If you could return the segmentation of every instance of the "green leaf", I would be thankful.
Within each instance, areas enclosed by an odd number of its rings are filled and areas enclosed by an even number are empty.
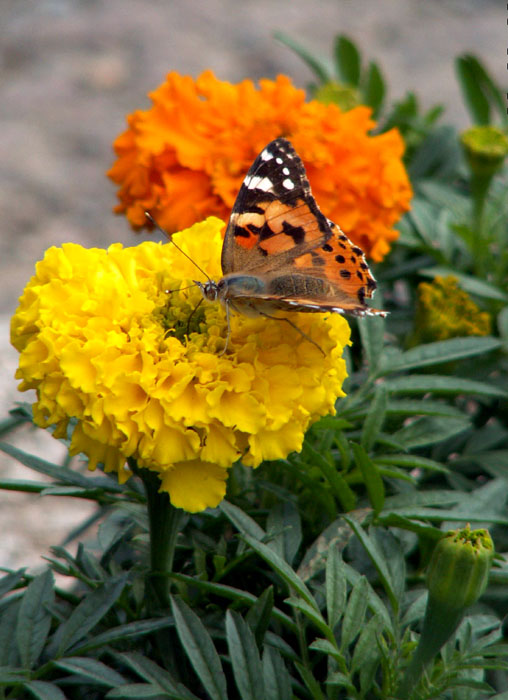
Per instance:
[[[413,469],[426,469],[439,472],[447,473],[450,470],[445,466],[438,462],[427,458],[416,455],[394,454],[387,455],[378,455],[374,460],[376,464],[383,465],[393,465]]]
[[[342,81],[352,86],[358,87],[360,82],[361,68],[361,60],[359,52],[355,44],[345,36],[341,35],[336,37],[334,50],[335,54],[335,61],[338,74]]]
[[[386,388],[383,384],[378,384],[375,389],[374,397],[371,403],[363,425],[361,440],[362,447],[367,451],[371,449],[375,443],[383,424],[386,415],[388,399],[388,395]]]
[[[258,541],[246,534],[242,535],[249,545],[261,558],[265,560],[274,571],[291,587],[319,614],[319,609],[312,595],[303,582],[289,565],[271,549],[266,545]]]
[[[463,417],[432,417],[426,416],[416,419],[411,423],[393,434],[393,438],[409,450],[439,443],[470,428],[472,424],[465,414]]]
[[[29,691],[37,700],[66,700],[66,697],[56,684],[37,680],[33,680],[23,685],[23,687]]]
[[[301,520],[297,508],[292,502],[286,501],[285,502],[276,504],[270,511],[267,520],[267,533],[270,538],[270,546],[291,565],[302,541]]]
[[[16,571],[13,571],[4,576],[0,581],[0,599],[4,597],[8,593],[16,587],[20,581],[24,579],[26,568],[23,568]]]
[[[408,417],[412,415],[447,416],[457,417],[459,418],[464,416],[463,411],[443,401],[427,399],[419,400],[401,399],[389,400],[387,406],[387,414],[404,417]]]
[[[156,698],[156,700],[160,700],[161,697],[175,697],[170,695],[162,693],[160,688],[151,684],[137,683],[123,685],[119,688],[110,691],[106,694],[105,698],[109,699],[113,698],[117,699],[134,700],[142,700],[145,698]]]
[[[508,392],[495,386],[482,382],[450,376],[436,375],[414,375],[386,379],[385,384],[389,392],[394,393],[417,394],[425,394],[431,392],[444,395],[449,394],[458,394],[475,395],[508,399]]]
[[[344,615],[342,626],[341,644],[340,649],[344,652],[360,632],[363,626],[367,609],[368,591],[369,584],[363,575],[354,585],[350,594]]]
[[[11,599],[8,604],[3,606],[0,615],[0,666],[13,668],[20,665],[19,655],[16,644],[12,643],[15,637],[19,609],[22,601],[11,596]]]
[[[299,598],[291,597],[285,600],[286,603],[297,609],[321,631],[329,640],[333,640],[333,634],[331,629],[327,624],[321,614],[316,608],[315,606],[310,605],[305,601]]]
[[[54,579],[52,573],[49,569],[33,579],[27,588],[20,606],[16,630],[16,641],[22,665],[30,669],[34,667],[45,645],[51,625],[51,614],[48,609],[54,602]]]
[[[486,125],[490,123],[490,108],[489,103],[482,91],[469,56],[464,55],[456,58],[455,63],[456,72],[465,104],[469,111],[472,120],[475,124]]]
[[[270,623],[274,604],[274,599],[273,586],[269,586],[259,597],[246,615],[246,619],[254,634],[257,645],[261,648],[264,638],[266,632]]]
[[[239,531],[257,539],[262,540],[266,538],[266,532],[251,518],[241,509],[225,500],[220,503],[219,508]]]
[[[341,618],[345,610],[347,590],[347,584],[342,559],[337,546],[333,546],[329,548],[326,563],[326,576],[325,580],[326,602],[327,618],[329,627],[333,630]]]
[[[501,347],[503,343],[498,338],[490,337],[459,337],[420,345],[398,355],[392,359],[386,355],[378,374],[387,374],[393,372],[405,371],[458,360],[485,354]]]
[[[385,495],[385,491],[383,481],[374,462],[371,460],[363,447],[355,443],[351,443],[352,448],[356,463],[361,471],[368,494],[370,502],[376,514],[383,509]]]
[[[291,683],[291,679],[280,653],[267,644],[264,649],[262,660],[265,695],[264,700],[291,700],[292,696]]]
[[[307,440],[303,446],[302,453],[309,464],[315,466],[319,467],[330,486],[332,492],[342,506],[344,510],[349,511],[355,507],[356,503],[356,496],[354,492],[334,465],[313,447]]]
[[[275,31],[273,36],[277,40],[284,44],[296,53],[306,64],[315,75],[318,80],[322,83],[326,83],[330,81],[331,77],[329,72],[325,65],[319,61],[308,51],[300,44],[284,33],[279,31]]]
[[[125,683],[125,679],[117,672],[102,662],[92,658],[84,657],[73,657],[71,658],[63,658],[54,662],[56,666],[72,674],[84,676],[95,683],[111,687],[116,687]]]
[[[385,83],[381,72],[378,66],[375,62],[370,62],[365,76],[363,87],[363,94],[365,103],[373,108],[373,114],[374,118],[378,117],[380,111],[383,105],[386,90],[385,87]]]
[[[138,652],[126,652],[114,654],[121,664],[125,664],[144,680],[158,688],[159,692],[163,691],[172,697],[184,698],[187,700],[195,700],[195,696],[181,684],[176,682],[167,670],[158,666],[155,662]]]
[[[386,322],[383,317],[377,316],[369,318],[359,318],[357,322],[363,349],[368,366],[369,377],[375,374],[380,360],[383,353],[383,342]]]
[[[227,700],[228,696],[225,677],[218,654],[215,648],[210,635],[197,615],[181,600],[181,599],[171,596],[171,607],[175,622],[177,632],[188,658],[200,680],[205,690],[213,700]]]
[[[255,700],[264,696],[263,673],[261,661],[254,636],[249,626],[237,612],[228,610],[226,614],[226,635],[234,678],[242,700]]]
[[[60,657],[67,650],[86,636],[91,629],[99,622],[115,603],[125,587],[127,580],[126,574],[111,579],[94,590],[83,599],[67,620],[59,629],[59,643],[56,656]]]
[[[317,680],[312,675],[311,671],[302,664],[298,662],[295,662],[295,666],[297,669],[305,685],[310,692],[310,696],[311,696],[313,700],[325,700],[325,697],[323,693]]]
[[[478,278],[460,273],[454,269],[441,266],[435,266],[419,270],[420,275],[430,278],[434,278],[437,276],[454,276],[458,281],[460,287],[469,293],[476,296],[488,299],[496,300],[508,302],[508,295],[496,286]]]
[[[390,573],[387,566],[382,553],[375,542],[355,520],[346,516],[342,516],[354,531],[372,562],[378,573],[380,580],[393,608],[394,612],[398,612],[399,604],[394,588]]]

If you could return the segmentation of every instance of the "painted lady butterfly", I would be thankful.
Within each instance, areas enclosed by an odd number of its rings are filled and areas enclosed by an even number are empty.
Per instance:
[[[303,163],[288,140],[278,137],[266,146],[254,161],[244,180],[233,208],[224,239],[221,261],[224,277],[219,281],[196,282],[206,300],[221,300],[229,317],[230,308],[243,314],[271,316],[273,311],[330,312],[359,316],[372,315],[385,316],[387,312],[368,307],[364,301],[374,293],[376,284],[361,249],[350,241],[340,228],[322,214],[312,194]]]

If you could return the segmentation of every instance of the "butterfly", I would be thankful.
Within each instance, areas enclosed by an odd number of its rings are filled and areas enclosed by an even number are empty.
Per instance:
[[[313,196],[303,163],[289,141],[284,138],[277,138],[268,144],[256,158],[243,181],[226,229],[221,258],[223,277],[218,281],[196,282],[206,300],[218,300],[225,306],[228,317],[230,308],[248,316],[270,316],[273,312],[284,311],[349,314],[355,316],[386,316],[387,312],[371,308],[365,304],[365,299],[370,298],[377,286],[363,253],[339,228],[321,212]]]

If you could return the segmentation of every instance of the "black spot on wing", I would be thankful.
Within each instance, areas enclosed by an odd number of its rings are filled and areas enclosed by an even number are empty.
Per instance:
[[[362,281],[363,281],[364,277],[362,272],[358,270],[357,273],[356,272],[358,278]]]
[[[339,254],[335,256],[335,260],[340,264],[344,264],[345,262],[345,257]]]
[[[363,256],[363,252],[359,247],[355,246],[352,248],[352,252],[356,255],[359,256]]]
[[[323,257],[318,253],[314,251],[310,251],[312,260],[312,264],[317,267],[325,265],[325,261]]]
[[[340,276],[345,279],[349,279],[351,276],[351,274],[349,270],[341,270],[340,272]]]
[[[359,300],[361,304],[364,304],[365,300],[365,289],[366,288],[362,287],[358,289],[357,295]]]
[[[248,230],[242,226],[236,225],[235,227],[234,225],[233,233],[235,237],[239,237],[248,238],[250,237],[250,234]]]
[[[333,248],[330,244],[326,243],[322,246],[322,250],[323,250],[326,252],[332,252]]]
[[[297,226],[290,224],[285,220],[282,227],[283,229],[283,233],[291,237],[296,245],[304,242],[305,238],[305,230],[303,227]]]

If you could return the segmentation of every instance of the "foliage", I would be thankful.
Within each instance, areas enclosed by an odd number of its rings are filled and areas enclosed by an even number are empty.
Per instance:
[[[413,698],[485,698],[508,692],[506,647],[501,626],[508,596],[507,538],[508,412],[508,293],[508,193],[506,168],[498,173],[489,187],[481,214],[482,236],[471,225],[470,178],[454,127],[437,125],[438,108],[422,115],[412,94],[396,105],[387,105],[385,82],[375,62],[364,69],[358,49],[348,38],[338,37],[335,49],[336,79],[351,83],[377,112],[382,129],[399,126],[408,144],[407,164],[416,193],[411,212],[400,222],[400,239],[376,273],[390,317],[363,319],[353,324],[353,346],[345,351],[349,376],[335,416],[322,419],[309,430],[302,451],[283,460],[263,463],[255,472],[236,464],[229,478],[227,498],[218,508],[180,519],[173,564],[164,581],[169,591],[153,583],[154,530],[146,512],[150,488],[134,478],[121,487],[111,476],[84,474],[70,464],[56,465],[2,442],[2,450],[51,481],[1,481],[1,489],[94,500],[100,525],[96,541],[80,542],[74,555],[64,546],[54,547],[46,569],[37,574],[5,570],[0,586],[0,698],[152,698],[269,700],[397,697],[401,677],[415,648],[426,603],[424,569],[442,532],[465,523],[489,528],[498,553],[486,593],[462,622],[411,694]],[[418,283],[450,274],[493,321],[493,335],[432,340],[412,346]],[[457,73],[473,122],[507,124],[501,93],[478,60],[465,55],[457,60]],[[30,408],[20,405],[0,427],[2,437],[31,420]],[[321,85],[333,79],[329,69],[285,37],[311,67]],[[55,586],[53,571],[68,578],[71,586]]]

